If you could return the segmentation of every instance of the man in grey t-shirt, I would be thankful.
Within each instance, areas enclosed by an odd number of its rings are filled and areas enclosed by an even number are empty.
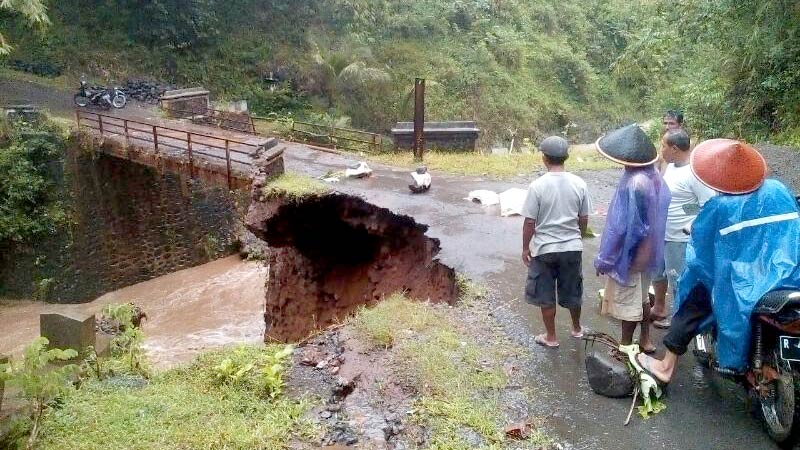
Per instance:
[[[568,157],[569,143],[561,137],[550,136],[541,143],[540,148],[548,172],[531,183],[522,212],[524,219],[522,260],[528,268],[525,296],[527,302],[540,307],[546,332],[535,337],[536,343],[549,347],[558,347],[555,326],[556,302],[570,311],[572,322],[571,336],[579,338],[583,335],[580,318],[583,290],[582,264],[583,236],[588,225],[589,201],[586,183],[579,177],[564,170],[564,163]]]

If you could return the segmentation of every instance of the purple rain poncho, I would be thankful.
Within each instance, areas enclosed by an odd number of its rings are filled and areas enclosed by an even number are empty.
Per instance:
[[[643,272],[655,275],[663,256],[667,215],[671,197],[669,189],[654,165],[643,167],[626,167],[609,207],[599,252],[594,262],[596,269],[623,285],[628,285],[630,272]]]

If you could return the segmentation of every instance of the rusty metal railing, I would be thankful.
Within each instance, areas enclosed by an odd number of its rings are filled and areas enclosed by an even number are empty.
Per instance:
[[[370,153],[377,153],[382,149],[383,141],[383,135],[354,129],[323,125],[286,118],[272,114],[266,117],[250,116],[254,123],[256,133],[260,133],[258,129],[259,123],[282,123],[287,129],[282,136],[288,140],[302,142],[335,149],[340,149]]]
[[[118,136],[124,138],[126,143],[138,142],[152,145],[156,154],[177,150],[179,155],[187,158],[190,177],[194,179],[194,168],[196,159],[202,159],[225,162],[228,187],[232,189],[232,164],[235,163],[252,166],[252,156],[259,150],[259,145],[225,137],[174,128],[150,122],[118,117],[106,114],[76,109],[75,116],[78,129],[84,128],[98,133],[102,136]]]
[[[201,108],[179,109],[168,107],[163,110],[175,118],[188,119],[195,123],[211,125],[221,128],[252,134],[256,134],[255,126],[252,118],[249,114],[226,111],[203,107]]]

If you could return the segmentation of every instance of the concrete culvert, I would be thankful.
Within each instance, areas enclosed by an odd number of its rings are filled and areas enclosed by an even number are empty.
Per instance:
[[[454,302],[457,295],[454,271],[435,259],[440,249],[438,240],[425,236],[428,226],[416,223],[411,217],[394,214],[390,210],[373,205],[360,198],[338,193],[329,193],[300,199],[275,197],[251,203],[247,219],[247,228],[270,245],[265,315],[267,339],[289,341],[302,339],[314,329],[328,325],[356,310],[359,306],[372,304],[393,293],[404,290],[410,298],[425,299],[435,302]]]

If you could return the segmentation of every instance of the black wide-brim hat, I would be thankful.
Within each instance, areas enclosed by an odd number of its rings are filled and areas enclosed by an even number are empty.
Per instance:
[[[636,123],[614,130],[602,136],[596,141],[595,146],[600,153],[607,158],[615,162],[626,166],[637,167],[647,166],[655,163],[659,157],[655,147],[649,138]]]

